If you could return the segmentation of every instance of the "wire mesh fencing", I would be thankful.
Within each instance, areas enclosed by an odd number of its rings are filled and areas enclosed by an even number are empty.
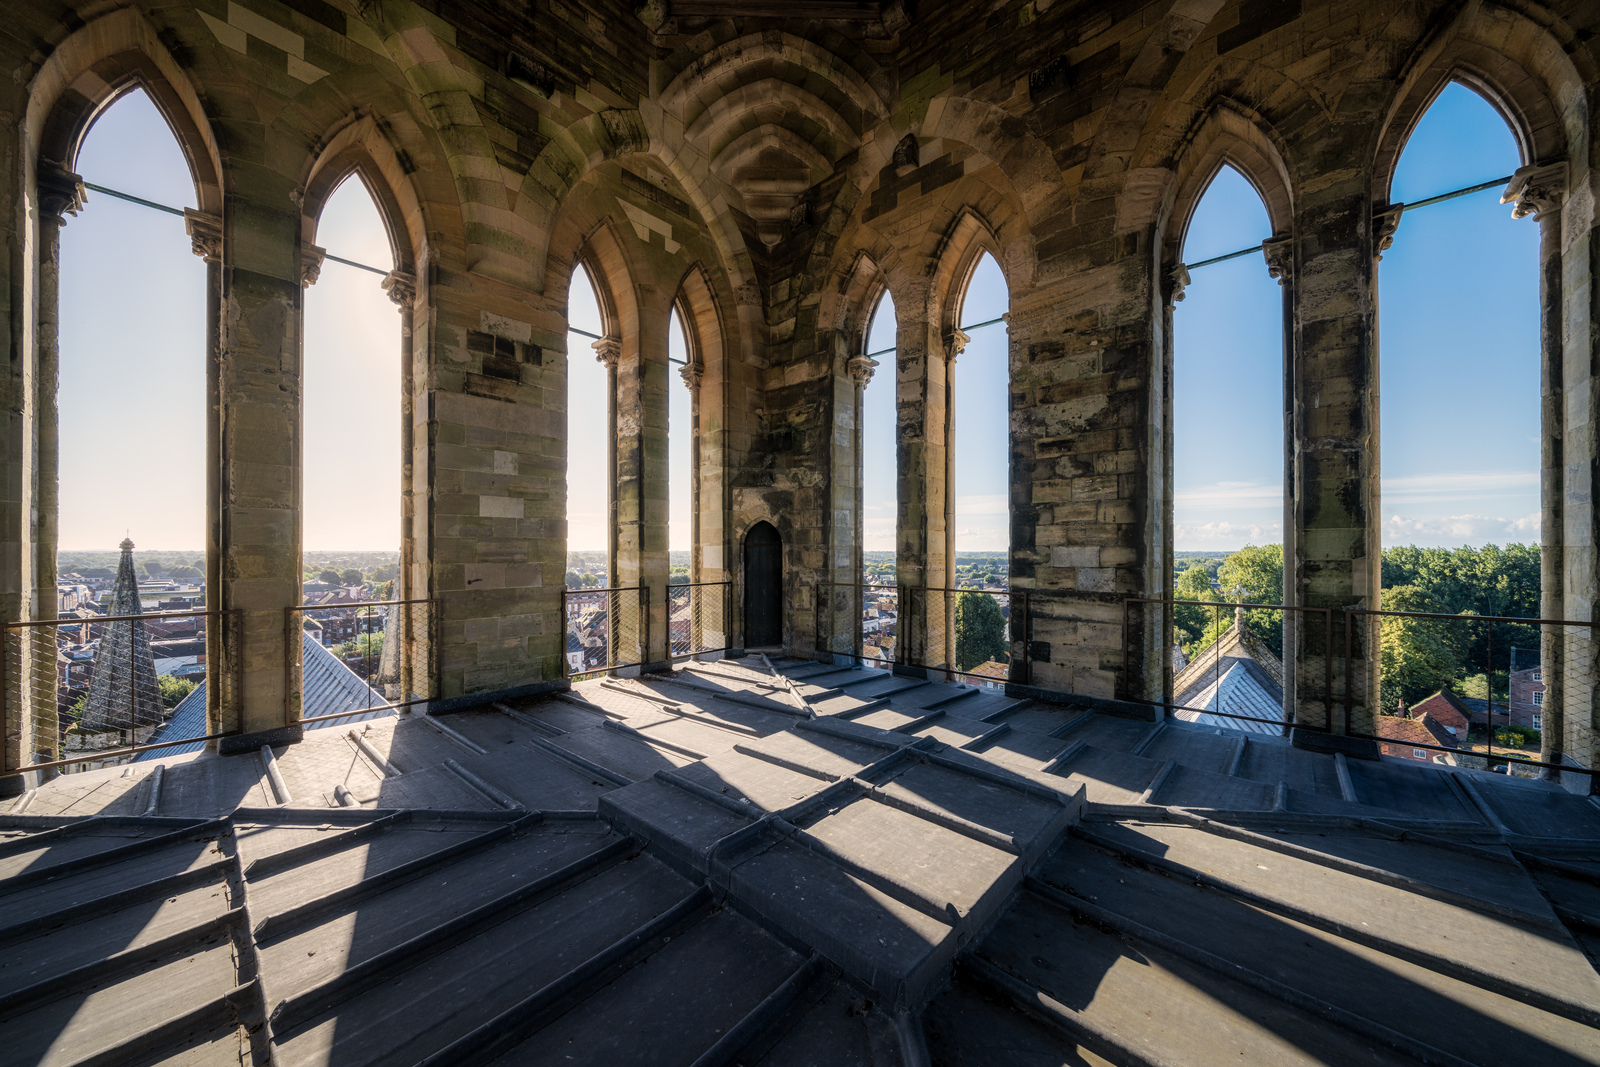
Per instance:
[[[436,599],[398,600],[304,604],[285,610],[285,663],[290,692],[299,695],[298,718],[291,709],[289,722],[339,724],[437,699],[440,604]]]
[[[1354,645],[1365,638],[1377,651],[1371,670],[1351,670],[1345,684],[1343,717],[1346,733],[1378,742],[1384,754],[1532,777],[1555,771],[1593,774],[1563,755],[1568,747],[1588,752],[1600,671],[1593,622],[1379,610],[1348,609],[1347,641]]]
[[[563,590],[564,670],[568,679],[581,679],[609,671],[643,664],[648,622],[647,591],[643,586],[594,589]]]
[[[817,586],[818,601],[816,647],[820,655],[841,657],[884,670],[900,666],[940,672],[968,684],[1001,688],[1007,681],[1027,682],[1030,661],[1028,595],[1025,591],[821,582]]]
[[[669,661],[725,651],[728,646],[727,633],[728,606],[731,582],[668,584],[665,594]]]
[[[821,657],[836,656],[858,662],[869,668],[892,669],[896,662],[900,632],[900,587],[891,584],[820,581],[817,585],[814,646]]]
[[[192,611],[110,616],[79,608],[65,618],[5,624],[0,634],[0,691],[4,700],[4,756],[0,774],[32,770],[77,771],[124,761],[139,753],[238,733],[242,662],[242,613],[237,611]]]

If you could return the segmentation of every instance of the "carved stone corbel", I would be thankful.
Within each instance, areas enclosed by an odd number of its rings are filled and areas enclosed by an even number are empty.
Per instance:
[[[614,369],[620,360],[621,348],[620,338],[609,336],[592,342],[591,346],[596,354],[596,360],[610,369]]]
[[[193,209],[185,209],[184,214],[186,231],[191,240],[191,251],[207,262],[221,262],[222,254],[222,224],[219,216]]]
[[[1293,245],[1292,238],[1287,236],[1264,239],[1261,247],[1270,277],[1278,280],[1281,286],[1293,278]]]
[[[864,387],[869,384],[879,363],[864,355],[858,355],[850,359],[847,363],[846,369],[849,376],[855,384]]]
[[[1512,217],[1518,219],[1532,215],[1537,219],[1547,212],[1559,211],[1564,201],[1567,187],[1567,164],[1565,160],[1552,163],[1525,166],[1515,171],[1500,201],[1514,204]]]
[[[416,296],[416,284],[413,275],[405,271],[394,270],[385,276],[381,284],[382,289],[387,293],[392,302],[402,309],[410,309],[414,307]]]
[[[1168,266],[1163,272],[1161,283],[1163,301],[1168,307],[1185,299],[1185,290],[1190,281],[1190,276],[1185,264],[1177,263]]]
[[[680,366],[680,374],[685,384],[692,393],[697,392],[700,387],[703,375],[703,369],[700,363],[692,361]]]
[[[37,171],[37,180],[40,210],[43,215],[54,218],[61,225],[65,225],[65,216],[77,214],[85,205],[86,193],[81,177],[61,164],[42,160]]]
[[[304,245],[301,250],[300,273],[300,283],[303,288],[308,288],[319,279],[320,273],[326,254],[326,250],[320,246],[312,245]]]
[[[1373,218],[1373,232],[1375,253],[1380,260],[1383,253],[1391,247],[1405,208],[1405,204],[1394,204],[1375,212]]]

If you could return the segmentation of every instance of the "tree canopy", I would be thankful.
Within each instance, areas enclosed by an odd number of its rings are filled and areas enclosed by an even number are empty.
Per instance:
[[[1006,636],[1006,620],[995,598],[987,594],[966,592],[958,594],[955,607],[956,669],[965,671],[991,660],[1006,662],[1009,658],[1009,646]]]

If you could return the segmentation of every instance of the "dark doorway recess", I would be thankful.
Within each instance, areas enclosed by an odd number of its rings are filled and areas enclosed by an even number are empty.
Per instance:
[[[782,644],[782,542],[780,534],[770,523],[763,521],[753,526],[746,536],[744,547],[744,567],[746,647],[756,648]]]

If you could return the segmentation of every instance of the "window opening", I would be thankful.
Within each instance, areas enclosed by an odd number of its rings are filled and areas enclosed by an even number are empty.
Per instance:
[[[692,445],[693,433],[693,395],[678,368],[686,365],[689,357],[687,334],[676,305],[669,316],[668,345],[670,367],[667,384],[668,487],[669,493],[668,508],[669,584],[689,583],[692,579],[693,517],[694,506]]]
[[[1522,163],[1514,134],[1494,107],[1465,85],[1451,84],[1440,93],[1412,131],[1395,169],[1389,201],[1439,205],[1425,212],[1405,212],[1379,269],[1383,543],[1381,607],[1394,610],[1536,618],[1540,615],[1541,459],[1539,229],[1488,194]],[[1512,655],[1539,649],[1540,633],[1535,626],[1436,623],[1384,617],[1380,708],[1386,711],[1444,689],[1474,699],[1508,703]],[[1449,199],[1427,195],[1454,185],[1469,191]]]
[[[992,686],[1009,675],[1012,597],[974,591],[1009,589],[1009,395],[1010,375],[1008,333],[1003,329],[977,329],[965,334],[965,344],[953,362],[951,439],[948,443],[953,471],[954,570],[950,586],[967,591],[956,596],[953,611],[955,668],[966,673],[962,681]],[[959,319],[971,322],[1002,320],[1009,308],[1009,292],[1003,272],[988,253],[981,254],[961,298]]]
[[[1239,171],[1224,165],[1206,188],[1185,231],[1184,259],[1214,265],[1204,276],[1193,279],[1173,311],[1172,411],[1174,591],[1179,600],[1282,603],[1283,524],[1283,292],[1259,256],[1247,258],[1212,255],[1246,237],[1269,238],[1272,227],[1259,193]],[[1254,676],[1241,661],[1258,657],[1232,638],[1238,622],[1276,658],[1283,650],[1282,612],[1250,610],[1237,617],[1232,611],[1180,606],[1174,611],[1174,700],[1179,704],[1250,715],[1250,708],[1282,703],[1280,695],[1252,690]],[[1191,680],[1182,669],[1221,639],[1221,669]],[[1244,720],[1200,716],[1207,725],[1237,728],[1264,728]]]
[[[38,572],[44,609],[53,591],[58,626],[50,628],[57,667],[28,699],[35,706],[36,761],[87,756],[66,770],[94,767],[93,752],[205,736],[206,616],[177,614],[165,620],[94,623],[96,617],[203,611],[206,605],[205,466],[205,264],[192,253],[183,229],[129,201],[90,194],[83,211],[60,230],[56,455],[40,455],[40,465],[58,470],[57,506],[57,528],[39,530],[45,557]],[[148,200],[196,206],[194,181],[177,139],[149,95],[135,88],[106,108],[89,129],[73,166],[89,181],[115,179]],[[49,513],[48,488],[40,485],[41,519]],[[183,749],[151,751],[152,758]]]
[[[603,325],[598,298],[588,273],[581,264],[575,268],[569,283],[567,385],[567,464],[566,468],[567,554],[566,586],[570,589],[607,587],[611,585],[609,571],[610,487],[614,479],[607,465],[610,457],[608,376],[605,366],[597,360],[590,342],[600,340]]]
[[[863,620],[862,649],[863,662],[870,667],[889,667],[894,661],[898,630],[898,605],[896,555],[898,491],[898,467],[895,345],[897,322],[892,296],[885,290],[872,315],[867,336],[868,355],[879,363],[862,392],[861,467],[861,520],[862,573],[860,581],[867,586],[862,595]]]

